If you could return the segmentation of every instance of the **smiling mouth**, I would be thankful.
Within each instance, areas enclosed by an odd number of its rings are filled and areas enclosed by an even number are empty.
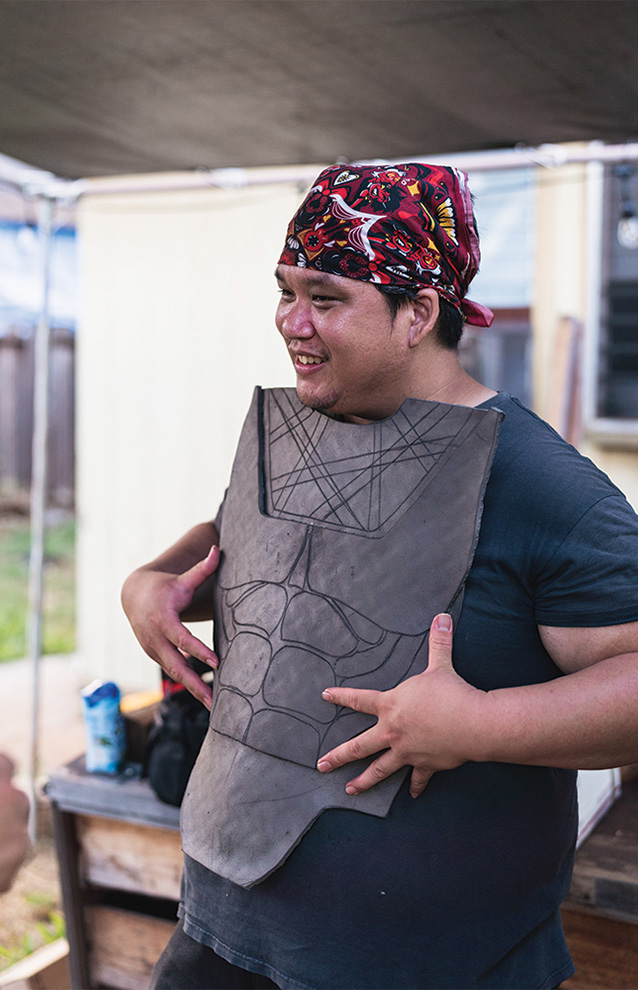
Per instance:
[[[295,361],[303,365],[315,365],[323,363],[323,359],[322,358],[304,355],[295,355]]]

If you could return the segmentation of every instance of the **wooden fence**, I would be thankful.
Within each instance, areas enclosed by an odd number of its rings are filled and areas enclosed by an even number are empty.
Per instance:
[[[34,348],[34,329],[12,331],[0,337],[0,496],[10,500],[24,494],[30,488],[33,420]],[[69,329],[53,328],[50,337],[48,464],[47,500],[49,505],[70,509],[74,507],[75,471],[74,444],[75,395],[74,375],[75,337]]]

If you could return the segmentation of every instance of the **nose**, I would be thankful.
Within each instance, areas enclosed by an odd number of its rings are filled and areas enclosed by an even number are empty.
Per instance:
[[[276,316],[276,324],[279,331],[286,340],[298,339],[306,339],[313,336],[315,330],[310,309],[302,300],[286,301],[282,299],[279,304]]]

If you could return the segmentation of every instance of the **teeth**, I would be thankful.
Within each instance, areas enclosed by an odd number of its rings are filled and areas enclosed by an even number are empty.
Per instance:
[[[300,363],[305,365],[322,363],[322,359],[317,357],[313,357],[304,355],[298,355],[297,359]]]

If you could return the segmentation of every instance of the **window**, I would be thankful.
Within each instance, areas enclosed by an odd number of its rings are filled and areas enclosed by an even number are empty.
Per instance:
[[[638,447],[638,163],[602,166],[594,162],[590,167],[589,195],[590,243],[588,326],[588,431],[602,444]]]
[[[531,338],[530,311],[527,307],[503,309],[494,308],[494,320],[491,327],[485,328],[466,325],[459,349],[459,359],[462,366],[470,375],[483,384],[497,391],[505,391],[515,396],[528,406],[531,401],[531,369],[530,360]]]

